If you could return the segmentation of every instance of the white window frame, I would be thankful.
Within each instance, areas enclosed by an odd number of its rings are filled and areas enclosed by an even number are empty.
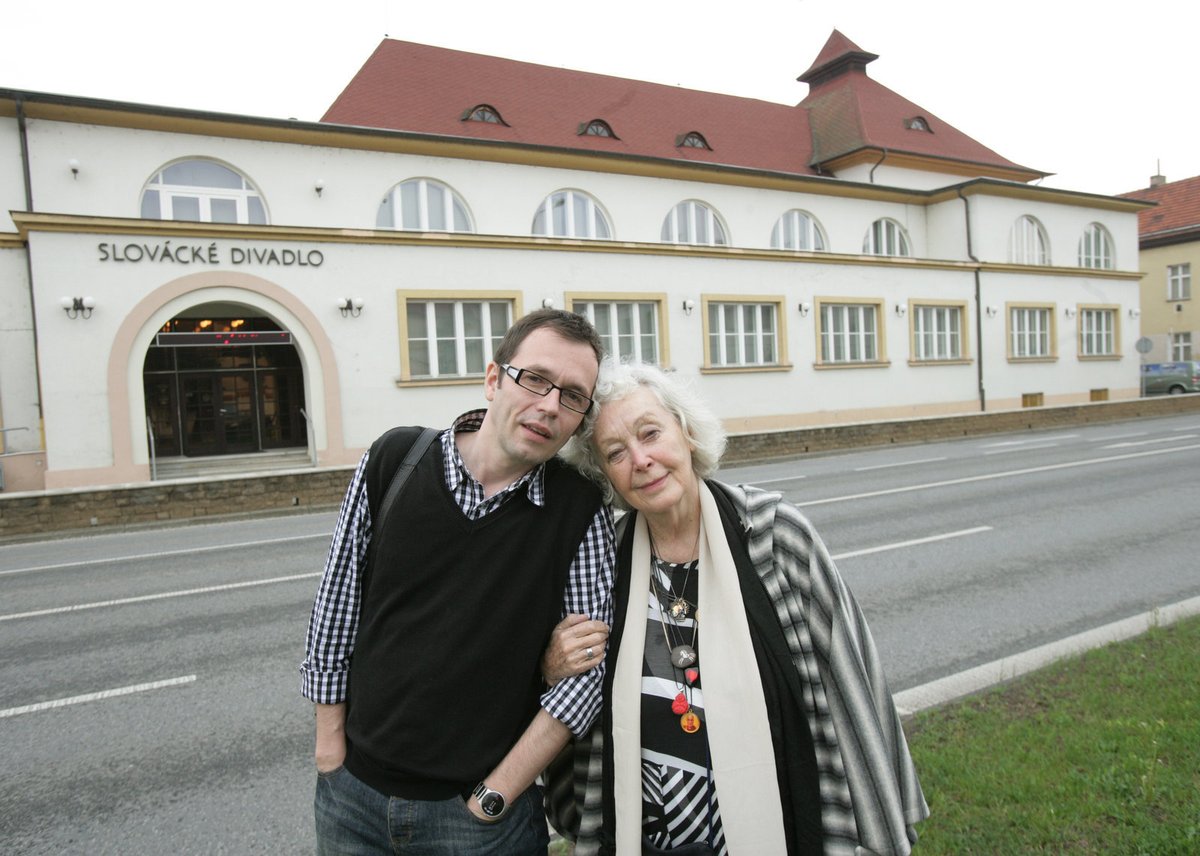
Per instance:
[[[698,200],[684,200],[671,209],[664,221],[661,232],[662,241],[668,243],[707,246],[725,246],[729,244],[728,233],[715,211],[707,204]],[[705,237],[700,239],[701,229]]]
[[[885,361],[885,342],[883,326],[883,300],[850,300],[839,298],[817,298],[817,336],[819,344],[818,365],[830,366],[877,365]]]
[[[770,244],[773,249],[809,251],[825,251],[828,245],[821,226],[814,216],[808,212],[800,209],[791,209],[783,214],[776,222],[772,231]]]
[[[1023,215],[1015,221],[1010,234],[1010,262],[1015,264],[1036,265],[1050,265],[1050,258],[1048,238],[1043,225],[1032,215]]]
[[[912,343],[912,361],[917,362],[937,362],[960,361],[965,358],[967,333],[966,322],[966,305],[962,303],[914,302],[910,311]]]
[[[1080,305],[1077,310],[1078,323],[1079,353],[1081,357],[1109,358],[1119,356],[1119,306]]]
[[[1193,359],[1192,335],[1191,332],[1184,332],[1170,334],[1169,348],[1171,361],[1188,361]]]
[[[1006,307],[1008,328],[1007,335],[1009,361],[1056,359],[1056,326],[1054,306],[1046,304],[1010,304]]]
[[[759,370],[786,366],[786,333],[783,297],[760,295],[707,295],[702,297],[701,306],[704,340],[705,368],[716,370]]]
[[[1080,239],[1078,257],[1078,263],[1080,267],[1095,269],[1114,269],[1115,263],[1112,238],[1107,229],[1101,223],[1093,222],[1086,227]]]
[[[536,236],[598,240],[610,240],[613,236],[613,231],[609,220],[597,201],[590,195],[579,190],[558,190],[545,198],[535,213],[531,233]],[[562,204],[562,219],[555,216],[555,208]],[[582,207],[583,218],[577,217],[576,204]]]
[[[565,297],[570,310],[588,319],[596,329],[607,353],[622,360],[628,359],[660,365],[668,364],[664,355],[666,338],[662,331],[665,321],[663,311],[666,295],[647,295],[576,293],[568,293]]]
[[[1167,266],[1167,301],[1173,301],[1191,300],[1191,278],[1190,263],[1186,262]]]
[[[269,222],[265,201],[253,183],[242,173],[228,164],[213,159],[196,157],[178,160],[161,166],[144,187],[140,196],[141,213],[145,218],[147,205],[152,204],[146,193],[153,192],[157,195],[159,220],[177,220],[175,208],[178,200],[196,200],[198,209],[198,222],[228,222],[224,221],[214,221],[212,211],[214,202],[233,202],[235,212],[235,223],[245,225],[265,225]],[[194,162],[208,164],[225,170],[240,180],[241,188],[200,185],[190,185],[167,183],[163,177],[165,172],[175,166]],[[252,219],[251,199],[257,201],[262,221]]]
[[[405,180],[392,187],[384,197],[377,215],[377,227],[402,231],[474,233],[475,229],[470,214],[464,201],[454,190],[444,183],[435,179],[417,177]],[[431,222],[430,196],[441,197],[443,211],[449,221]],[[404,191],[407,187],[416,187],[416,211],[412,212],[405,206]],[[416,225],[405,226],[409,213],[416,214]],[[457,218],[460,214],[465,227],[457,228]],[[391,214],[392,224],[387,224],[385,212]]]
[[[418,383],[475,382],[484,375],[495,348],[515,318],[521,317],[521,294],[495,291],[425,292],[397,292],[398,308],[401,327],[401,383],[414,382]],[[480,335],[468,335],[466,329],[466,313],[469,307],[478,307],[480,318]],[[443,366],[439,347],[441,343],[453,344],[452,366]],[[414,351],[423,349],[423,364],[428,366],[428,372],[414,373]],[[411,313],[422,313],[424,320],[424,333],[413,329]],[[502,330],[493,320],[492,307],[500,308],[504,316]],[[452,329],[438,329],[438,317],[450,320]],[[468,343],[479,343],[473,365]]]
[[[911,257],[911,242],[904,227],[896,221],[890,218],[880,218],[872,223],[864,237],[863,250],[864,254],[895,257]]]

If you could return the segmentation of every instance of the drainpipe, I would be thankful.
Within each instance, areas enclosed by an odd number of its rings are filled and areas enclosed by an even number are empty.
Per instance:
[[[38,329],[36,314],[33,271],[30,246],[27,238],[26,243],[26,262],[29,291],[31,329],[34,355],[35,389],[41,439],[41,448],[45,451],[45,439],[43,427],[43,400],[41,388]],[[18,126],[25,195],[25,210],[30,213],[34,212],[31,172],[24,102],[19,95],[15,102]]]
[[[977,380],[980,408],[980,412],[986,412],[986,398],[984,380],[984,353],[982,337],[981,275],[979,267],[979,261],[973,253],[970,211],[969,199],[964,195],[961,186],[957,190],[957,194],[964,204],[964,211],[967,252],[969,258],[974,264],[975,318],[977,349]]]
[[[880,158],[872,167],[869,173],[869,183],[874,184],[874,175],[875,171],[886,159],[888,155],[888,149],[883,147]]]

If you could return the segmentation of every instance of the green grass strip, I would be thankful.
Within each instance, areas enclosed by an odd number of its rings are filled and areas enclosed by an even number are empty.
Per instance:
[[[1194,618],[1068,660],[953,705],[917,714],[905,723],[911,749],[931,810],[931,818],[920,825],[919,856],[986,854],[1102,854],[1180,856],[1200,854],[1200,619]]]

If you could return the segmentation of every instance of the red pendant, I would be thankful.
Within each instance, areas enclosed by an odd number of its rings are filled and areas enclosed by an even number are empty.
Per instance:
[[[685,671],[685,678],[689,686],[694,686],[699,677],[699,670],[695,668],[690,668]]]
[[[682,730],[690,734],[696,733],[700,730],[701,724],[699,717],[695,712],[690,709],[680,717],[680,723]]]
[[[685,695],[681,690],[675,698],[671,707],[673,713],[677,715],[684,714],[689,710],[689,705],[685,697]]]

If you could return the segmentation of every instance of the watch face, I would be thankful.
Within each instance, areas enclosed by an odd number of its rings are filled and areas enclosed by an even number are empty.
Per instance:
[[[479,801],[483,812],[489,817],[498,817],[503,813],[505,806],[505,800],[503,796],[497,792],[493,791],[489,791],[482,796]]]

